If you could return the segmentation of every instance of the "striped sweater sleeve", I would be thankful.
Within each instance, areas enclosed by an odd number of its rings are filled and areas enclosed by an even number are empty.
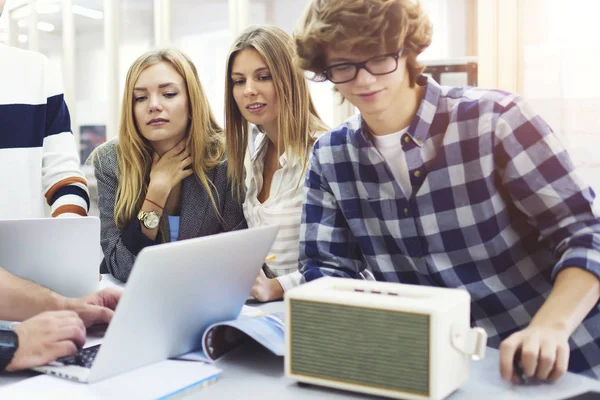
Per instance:
[[[86,216],[89,209],[89,194],[85,177],[80,168],[80,162],[74,138],[70,128],[70,117],[60,83],[49,71],[46,58],[44,58],[44,82],[47,97],[45,125],[43,144],[42,179],[44,196],[51,209],[52,217],[74,216],[75,215]]]

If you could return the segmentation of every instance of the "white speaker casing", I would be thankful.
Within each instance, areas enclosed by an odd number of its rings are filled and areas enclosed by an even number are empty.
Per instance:
[[[470,295],[465,290],[329,277],[325,277],[285,292],[285,334],[287,350],[285,358],[285,374],[289,377],[300,382],[392,398],[411,399],[444,399],[468,380],[469,359],[480,359],[484,356],[487,336],[483,328],[470,328]],[[399,352],[415,365],[426,366],[426,370],[408,366],[406,362],[390,357]],[[428,332],[428,337],[411,337],[410,326],[418,332]],[[402,343],[415,343],[414,349],[408,346],[398,350],[398,339]],[[407,327],[402,340],[402,332],[398,332],[397,324]],[[363,350],[367,351],[365,357],[356,355]],[[417,390],[407,387],[422,387]]]

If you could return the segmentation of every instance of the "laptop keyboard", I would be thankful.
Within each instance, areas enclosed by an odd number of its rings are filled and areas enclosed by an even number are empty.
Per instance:
[[[74,356],[64,357],[57,359],[56,361],[65,365],[75,365],[87,368],[91,368],[94,360],[100,347],[101,344],[85,348],[77,352]]]

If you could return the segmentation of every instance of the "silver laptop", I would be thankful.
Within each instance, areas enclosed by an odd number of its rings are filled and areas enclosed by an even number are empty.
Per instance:
[[[82,382],[95,382],[155,362],[182,355],[200,347],[202,333],[211,323],[237,318],[267,254],[270,249],[278,231],[278,226],[265,226],[148,247],[139,253],[121,299],[100,347],[83,348],[69,365],[59,366],[47,365],[34,370]]]
[[[50,218],[7,220],[0,220],[0,265],[8,271],[16,275],[39,284],[68,297],[79,297],[97,290],[99,283],[99,267],[102,257],[100,242],[100,220],[96,217],[75,217],[73,218]]]

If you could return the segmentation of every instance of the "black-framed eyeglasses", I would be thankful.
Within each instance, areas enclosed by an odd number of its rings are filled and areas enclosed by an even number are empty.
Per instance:
[[[324,71],[325,77],[333,83],[336,84],[346,83],[355,79],[359,71],[364,68],[366,70],[372,75],[376,76],[389,74],[397,70],[398,64],[398,59],[402,56],[402,47],[398,52],[375,56],[365,61],[356,63],[348,62],[336,64],[329,67]]]

